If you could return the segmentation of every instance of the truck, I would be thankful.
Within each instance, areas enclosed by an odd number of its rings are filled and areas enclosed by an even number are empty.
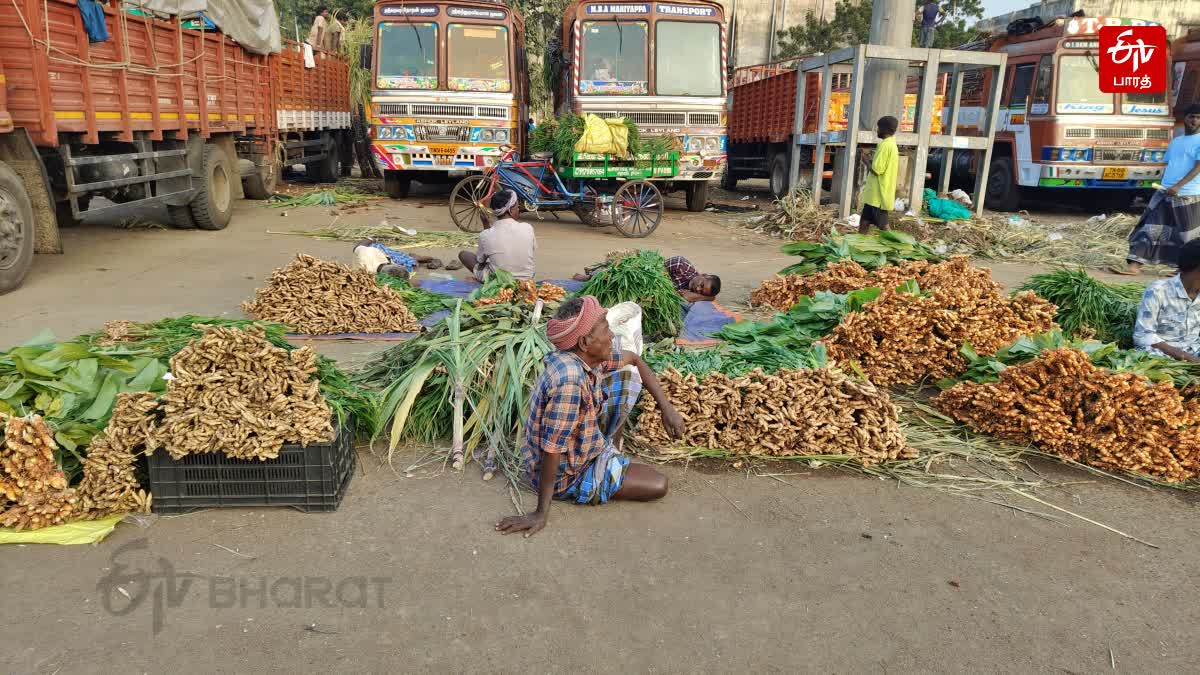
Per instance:
[[[529,121],[529,68],[525,46],[525,25],[521,13],[497,0],[479,0],[412,2],[382,0],[374,5],[375,39],[364,50],[360,61],[371,70],[372,90],[369,111],[371,153],[384,176],[385,191],[394,199],[408,196],[413,180],[424,183],[446,183],[486,170],[498,161],[507,145],[523,149]]]
[[[1172,50],[1173,73],[1171,95],[1171,103],[1176,122],[1175,135],[1182,133],[1182,111],[1190,105],[1200,101],[1200,29],[1193,29],[1173,43]]]
[[[727,30],[723,5],[709,0],[688,0],[617,3],[574,0],[564,11],[556,41],[547,54],[555,114],[593,114],[606,118],[624,117],[635,123],[643,136],[675,136],[681,149],[678,175],[657,183],[663,192],[684,190],[689,211],[702,211],[707,204],[709,185],[721,179],[726,161]]]
[[[1127,207],[1135,195],[1148,192],[1161,177],[1165,166],[1165,151],[1174,123],[1165,93],[1111,95],[1100,91],[1098,74],[1099,28],[1110,25],[1150,25],[1152,21],[1120,17],[1061,17],[1043,25],[1014,22],[1007,32],[960,48],[1004,52],[1008,54],[985,201],[989,209],[1015,211],[1033,189],[1079,193],[1102,210]],[[988,75],[965,78],[959,120],[959,134],[985,133],[986,109],[984,100],[992,77]],[[953,182],[974,181],[976,153],[955,153],[951,174]]]
[[[77,223],[81,217],[136,205],[165,204],[173,227],[221,230],[230,222],[234,198],[269,198],[284,164],[304,163],[324,180],[337,180],[339,151],[350,124],[348,64],[344,59],[316,49],[307,68],[303,45],[284,41],[280,53],[252,54],[228,36],[214,30],[185,28],[182,21],[129,10],[118,0],[100,6],[110,39],[91,43],[77,4],[69,0],[15,0],[0,16],[0,114],[0,293],[18,287],[32,265],[34,252],[62,253],[59,229]],[[100,196],[109,204],[93,203]]]
[[[790,192],[789,174],[794,142],[798,66],[803,57],[737,68],[734,73],[729,116],[728,164],[721,185],[728,190],[736,189],[738,181],[750,178],[767,178],[771,193],[779,199]],[[847,128],[846,111],[850,97],[850,73],[839,73],[832,76],[830,105],[826,113],[828,131],[839,131]],[[820,92],[820,74],[807,73],[803,133],[816,131]],[[916,80],[910,80],[905,98],[905,108],[901,117],[901,131],[912,131],[917,101]],[[943,76],[934,103],[933,133],[941,132],[945,82]],[[801,157],[801,167],[812,167],[812,156]],[[830,160],[828,152],[823,160],[828,167]]]

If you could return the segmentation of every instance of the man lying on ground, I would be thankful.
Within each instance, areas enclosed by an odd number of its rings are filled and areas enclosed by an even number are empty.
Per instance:
[[[370,239],[363,239],[356,243],[353,253],[356,267],[374,274],[384,274],[404,279],[408,279],[415,268],[419,266],[437,270],[443,266],[439,259],[429,256],[415,255],[391,248]]]
[[[1185,361],[1200,362],[1200,239],[1195,239],[1180,247],[1177,262],[1179,273],[1170,278],[1153,282],[1147,287],[1140,304],[1132,338],[1137,348],[1152,353],[1161,354]]]
[[[545,370],[532,390],[522,449],[525,477],[538,495],[538,509],[529,515],[505,517],[495,528],[503,534],[523,532],[527,538],[545,527],[552,498],[582,504],[603,504],[613,499],[648,501],[664,497],[668,488],[666,477],[648,465],[634,464],[614,446],[639,393],[632,385],[632,374],[624,366],[635,366],[642,382],[662,411],[663,425],[671,437],[680,438],[685,424],[662,391],[657,378],[636,353],[613,350],[613,337],[604,309],[593,296],[575,297],[563,303],[547,326],[547,336],[556,349],[545,357]]]
[[[701,274],[691,262],[682,256],[674,256],[663,261],[665,268],[676,290],[687,302],[708,301],[714,300],[721,290],[721,281],[718,276],[710,274]],[[588,281],[593,274],[587,273],[573,275],[573,279],[580,281]]]
[[[535,254],[537,243],[532,225],[516,220],[521,215],[517,194],[510,190],[499,190],[492,196],[489,206],[497,220],[489,224],[485,218],[484,229],[480,234],[477,252],[461,251],[457,257],[467,269],[472,271],[476,279],[483,283],[496,269],[504,269],[519,280],[532,280],[535,273]]]

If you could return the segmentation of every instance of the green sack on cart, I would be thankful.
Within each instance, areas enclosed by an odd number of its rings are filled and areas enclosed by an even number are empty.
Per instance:
[[[575,153],[585,153],[606,154],[622,158],[627,157],[629,153],[628,146],[628,129],[625,125],[623,118],[604,119],[589,113],[584,116],[584,132],[574,146]]]
[[[932,189],[925,188],[923,192],[923,199],[930,216],[949,221],[969,220],[971,216],[970,210],[961,204],[952,200],[938,197]]]

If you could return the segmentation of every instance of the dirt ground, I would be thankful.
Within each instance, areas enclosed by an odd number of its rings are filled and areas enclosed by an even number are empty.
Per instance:
[[[1043,519],[978,501],[837,472],[796,467],[774,477],[670,466],[671,494],[660,503],[575,507],[555,504],[547,530],[529,540],[496,535],[491,526],[514,508],[502,484],[481,482],[478,469],[404,478],[361,449],[359,469],[339,512],[308,515],[285,509],[213,511],[155,519],[146,527],[125,523],[96,547],[6,547],[0,557],[0,590],[8,623],[0,634],[0,673],[380,671],[915,672],[1195,672],[1200,607],[1193,594],[1200,549],[1196,499],[1047,466],[1051,476],[1079,483],[1052,495],[1056,504],[1157,545],[1154,549],[1074,518]],[[241,201],[229,230],[212,233],[86,225],[65,232],[65,256],[39,256],[24,288],[0,299],[0,345],[14,345],[48,328],[65,338],[117,319],[148,320],[186,313],[234,316],[268,273],[300,252],[349,262],[351,245],[270,233],[329,225],[330,209],[275,210]],[[723,299],[733,306],[784,262],[776,243],[732,226],[741,216],[671,212],[656,234],[638,244],[685,255],[725,279]],[[589,230],[569,216],[537,222],[540,277],[564,277],[628,242],[609,230]],[[399,202],[383,201],[338,223],[390,223],[423,229],[450,229],[444,194],[430,192]],[[317,344],[321,351],[348,361],[382,347],[371,343]],[[996,266],[996,278],[1013,285],[1032,272],[1026,267]]]

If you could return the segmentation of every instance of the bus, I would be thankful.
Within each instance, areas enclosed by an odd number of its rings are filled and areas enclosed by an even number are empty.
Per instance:
[[[528,126],[529,81],[525,45],[525,27],[522,15],[499,0],[408,2],[385,0],[375,3],[375,37],[367,63],[373,81],[369,117],[372,155],[384,176],[385,191],[394,199],[408,196],[413,180],[427,184],[446,184],[472,173],[480,173],[498,161],[505,146],[524,147]]]
[[[689,0],[616,3],[575,0],[565,10],[559,32],[558,52],[549,54],[551,85],[555,113],[590,113],[605,117],[624,117],[635,123],[644,136],[676,136],[682,150],[679,175],[659,185],[663,192],[685,189],[689,211],[701,211],[706,207],[709,184],[720,180],[726,165],[727,30],[723,6],[710,0]]]

